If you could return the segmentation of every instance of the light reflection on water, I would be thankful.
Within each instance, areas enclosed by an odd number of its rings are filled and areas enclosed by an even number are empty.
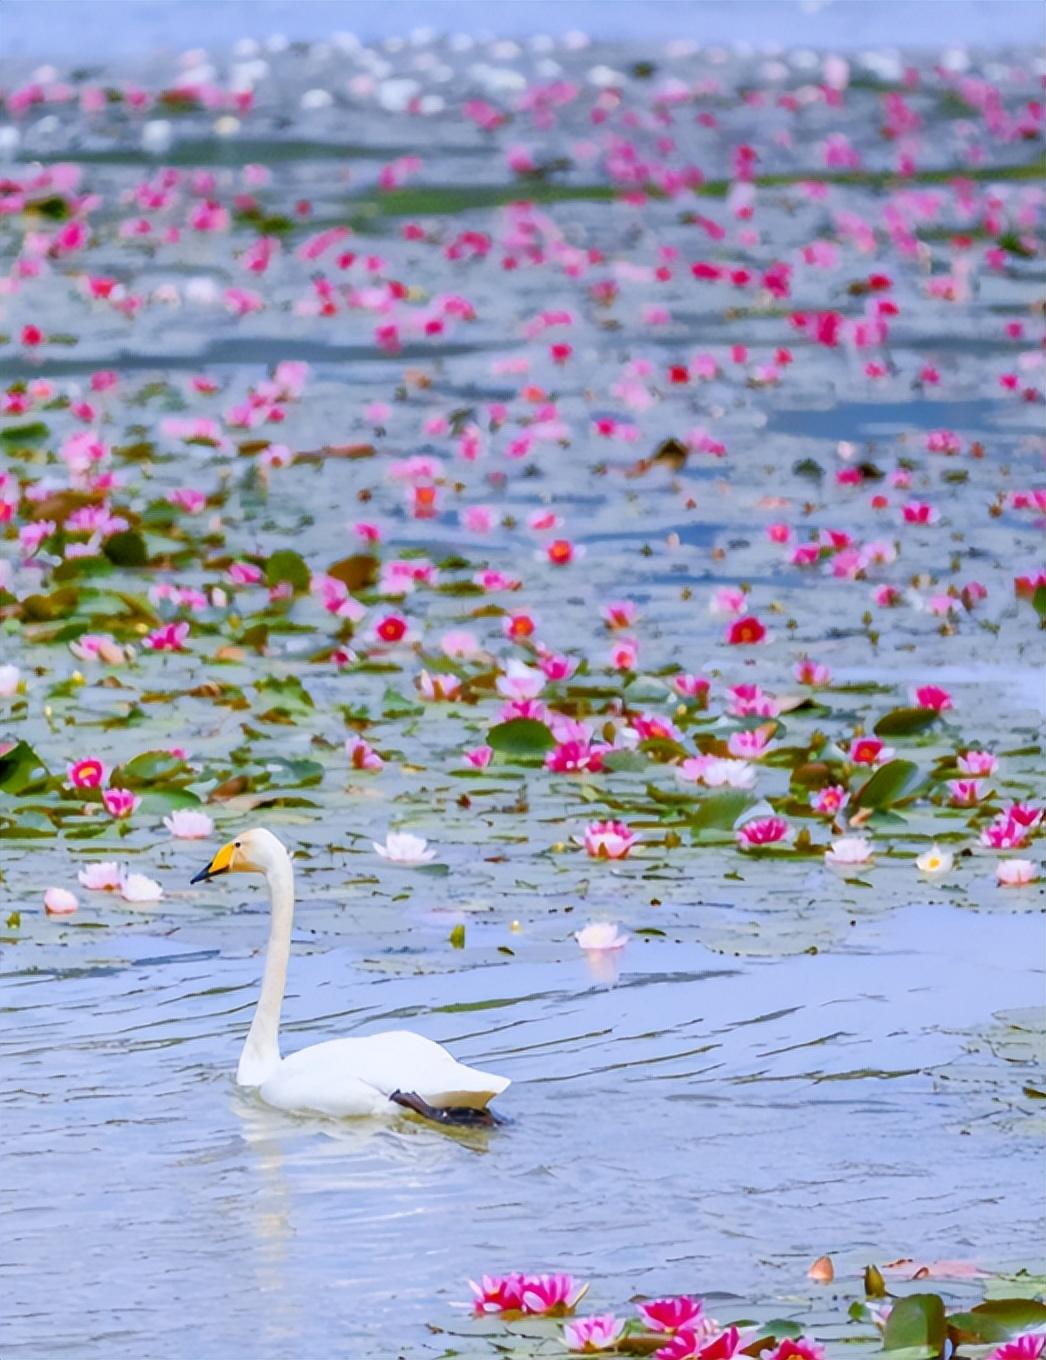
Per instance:
[[[147,962],[74,974],[9,974],[4,1035],[4,1236],[9,1288],[6,1356],[142,1355],[143,1338],[164,1336],[166,1356],[249,1352],[262,1358],[380,1335],[389,1346],[422,1338],[425,1320],[446,1323],[467,1277],[485,1269],[556,1266],[599,1275],[607,1303],[641,1289],[758,1289],[761,1253],[773,1242],[782,1291],[799,1289],[813,1243],[844,1268],[908,1253],[977,1256],[987,1241],[1016,1265],[1035,1258],[1044,1223],[1027,1199],[1037,1148],[1019,1117],[1021,1071],[964,1072],[966,1038],[1000,1011],[1037,1003],[1042,982],[1022,969],[1041,932],[1035,915],[983,916],[929,906],[858,924],[849,950],[770,962],[725,959],[696,945],[633,941],[620,960],[620,980],[594,978],[577,955],[438,974],[379,976],[361,972],[345,947],[294,957],[285,1049],[341,1032],[374,1031],[394,1016],[511,1076],[504,1129],[449,1135],[414,1123],[324,1122],[269,1111],[231,1084],[259,961],[151,941],[127,941]]]

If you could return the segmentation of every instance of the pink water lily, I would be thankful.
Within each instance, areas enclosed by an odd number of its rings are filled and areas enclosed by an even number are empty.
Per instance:
[[[943,712],[954,707],[952,696],[948,691],[938,686],[930,685],[925,685],[915,689],[914,696],[916,706],[937,712]]]
[[[612,1314],[603,1314],[569,1321],[564,1324],[563,1333],[564,1342],[571,1353],[580,1354],[597,1354],[614,1348],[624,1333],[625,1321]]]
[[[611,860],[624,859],[629,855],[639,838],[625,823],[615,821],[594,822],[587,826],[582,837],[574,837],[575,841],[583,846],[590,857]]]
[[[702,1301],[686,1296],[672,1296],[640,1302],[637,1307],[640,1316],[647,1327],[652,1331],[674,1333],[684,1328],[696,1334],[708,1320],[704,1317]]]
[[[811,806],[816,813],[835,818],[847,804],[849,797],[848,791],[842,785],[834,785],[825,787],[811,794],[809,800]]]
[[[448,674],[442,674],[430,675],[427,671],[423,670],[417,680],[417,686],[420,697],[430,702],[451,701],[459,696],[461,688],[461,682],[458,677]]]
[[[142,645],[150,650],[161,652],[174,652],[184,650],[184,645],[190,631],[189,623],[182,621],[167,624],[149,633],[142,641]]]
[[[849,758],[854,764],[861,765],[878,766],[886,763],[894,758],[895,752],[893,748],[888,747],[879,739],[875,737],[860,737],[852,741],[848,752]]]
[[[730,1360],[738,1353],[741,1343],[740,1333],[736,1327],[732,1327],[711,1338],[706,1335],[702,1329],[691,1330],[684,1327],[672,1336],[666,1345],[654,1352],[655,1360]]]
[[[543,1275],[524,1275],[522,1283],[522,1307],[524,1312],[536,1316],[559,1315],[572,1311],[588,1289],[588,1285],[578,1281],[570,1274],[556,1273]]]
[[[111,788],[103,791],[102,797],[105,808],[114,819],[121,819],[129,817],[140,804],[141,798],[125,788]]]
[[[361,737],[354,737],[346,740],[346,749],[351,767],[356,770],[375,772],[381,770],[384,765],[383,760],[369,743]]]
[[[106,777],[106,768],[102,762],[95,758],[86,758],[67,766],[67,776],[70,783],[75,789],[96,789],[102,785]]]
[[[972,749],[957,757],[957,766],[964,774],[976,776],[986,776],[994,773],[998,765],[997,756],[987,751]]]
[[[768,845],[778,844],[786,840],[790,833],[790,827],[784,819],[772,816],[753,819],[740,827],[737,832],[737,840],[742,849],[758,848]]]
[[[1039,1360],[1046,1350],[1046,1335],[1028,1333],[1017,1337],[998,1346],[989,1356],[987,1360]]]

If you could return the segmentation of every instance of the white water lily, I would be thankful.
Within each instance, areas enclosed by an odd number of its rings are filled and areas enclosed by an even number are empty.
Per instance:
[[[212,834],[214,827],[211,817],[206,813],[190,809],[175,810],[163,819],[166,827],[174,838],[185,839],[206,839]]]
[[[926,851],[917,857],[915,863],[920,873],[930,877],[936,877],[947,873],[953,868],[954,857],[951,851],[941,849],[935,843],[930,850]]]
[[[1038,866],[1031,860],[1016,858],[999,861],[996,867],[996,877],[1000,886],[1024,886],[1036,881],[1039,876]]]
[[[829,850],[825,852],[825,863],[835,866],[848,866],[868,863],[872,858],[872,846],[870,841],[863,837],[843,837],[833,841]]]
[[[126,876],[121,889],[121,895],[124,901],[144,904],[157,902],[163,898],[163,890],[159,883],[145,875],[140,873],[131,873]]]
[[[434,859],[436,852],[428,847],[427,839],[404,832],[389,832],[384,843],[372,842],[375,851],[383,858],[392,863],[408,866],[415,866],[427,863]]]
[[[2,665],[0,669],[0,697],[13,697],[18,691],[21,678],[21,673],[18,667],[14,665]]]
[[[629,934],[621,930],[616,924],[609,922],[591,922],[575,933],[575,938],[582,949],[588,951],[605,951],[621,949],[628,942]]]
[[[124,886],[124,870],[117,862],[105,861],[88,864],[78,871],[78,880],[82,886],[92,891],[118,891]]]

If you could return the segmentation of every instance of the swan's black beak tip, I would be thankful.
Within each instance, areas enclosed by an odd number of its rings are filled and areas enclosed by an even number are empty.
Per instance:
[[[208,865],[196,874],[190,881],[192,885],[209,881],[211,877],[210,865]]]

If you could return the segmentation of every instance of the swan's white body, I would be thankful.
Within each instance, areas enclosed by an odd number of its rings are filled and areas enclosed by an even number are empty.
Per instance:
[[[237,1084],[256,1089],[264,1102],[280,1109],[344,1117],[402,1113],[401,1107],[389,1098],[396,1092],[418,1096],[427,1104],[439,1109],[455,1107],[482,1109],[509,1085],[508,1079],[462,1065],[438,1043],[407,1031],[391,1031],[367,1037],[335,1039],[303,1049],[283,1059],[279,1050],[279,1024],[289,958],[294,908],[294,886],[291,859],[279,839],[265,829],[254,829],[221,849],[199,878],[230,871],[263,873],[268,883],[273,909],[261,993],[237,1069]]]

